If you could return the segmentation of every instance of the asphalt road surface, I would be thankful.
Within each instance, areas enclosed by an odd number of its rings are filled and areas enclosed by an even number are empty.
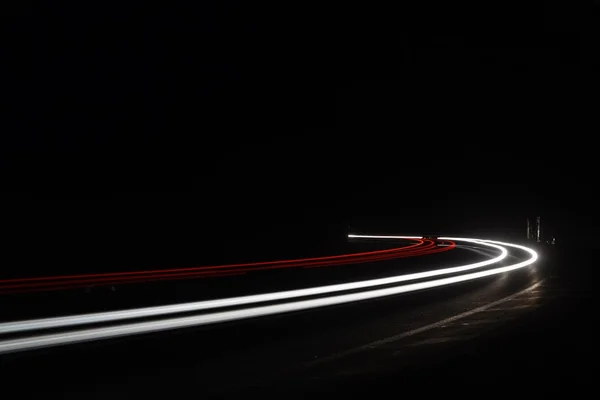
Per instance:
[[[39,396],[54,398],[146,398],[221,397],[255,396],[305,398],[309,396],[386,395],[390,393],[441,393],[464,396],[481,395],[477,386],[513,394],[574,393],[588,390],[593,384],[593,369],[586,366],[585,361],[595,356],[592,297],[593,269],[589,268],[591,254],[549,247],[538,249],[541,259],[531,267],[453,285],[367,301],[208,326],[79,344],[0,356],[0,374],[4,391],[18,393],[20,398]],[[284,273],[271,280],[245,277],[268,285],[281,284],[287,289],[307,285],[314,279],[326,283],[376,276],[388,276],[391,271],[411,272],[435,264],[443,267],[482,260],[493,255],[466,246],[420,259],[395,261]],[[172,283],[146,288],[128,289],[127,294],[112,300],[112,307],[148,305],[154,290],[178,287]],[[162,295],[159,303],[193,298],[194,289],[212,286],[205,282],[185,283],[178,296]],[[80,296],[73,293],[53,296],[37,317]],[[232,288],[230,293],[239,293],[253,286],[248,282],[229,276],[218,281]],[[29,317],[35,314],[32,310],[39,298],[34,296],[29,303],[19,296],[20,312]],[[89,301],[85,307],[99,306],[107,297],[100,302]],[[210,298],[216,294],[206,290],[201,296]],[[67,314],[79,308],[60,308]]]

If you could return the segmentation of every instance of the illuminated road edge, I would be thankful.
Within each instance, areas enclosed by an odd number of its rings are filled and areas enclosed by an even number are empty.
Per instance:
[[[453,284],[512,271],[533,264],[539,257],[533,249],[518,245],[490,240],[463,238],[441,237],[438,239],[474,243],[500,250],[501,254],[497,257],[481,262],[455,267],[402,275],[386,278],[288,291],[165,306],[63,317],[6,323],[0,324],[0,334],[61,327],[161,315],[191,311],[198,311],[237,305],[250,305],[262,302],[289,299],[319,294],[334,293],[353,289],[374,288],[357,293],[341,294],[315,299],[292,301],[281,304],[258,306],[237,310],[219,311],[195,316],[175,317],[149,322],[131,322],[109,327],[90,328],[61,333],[37,335],[29,337],[0,341],[0,353],[6,353],[81,342],[195,326],[205,325],[316,308],[377,298]],[[377,289],[378,286],[479,269],[500,262],[506,258],[508,251],[504,246],[520,249],[532,255],[529,259],[515,264],[444,278]],[[412,236],[350,235],[349,238],[390,239],[404,239],[417,238]]]

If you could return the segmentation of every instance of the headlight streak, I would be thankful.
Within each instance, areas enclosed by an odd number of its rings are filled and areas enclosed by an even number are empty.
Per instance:
[[[22,332],[34,330],[64,327],[79,325],[117,321],[121,320],[197,311],[204,311],[219,308],[248,305],[256,303],[275,301],[367,288],[421,279],[436,276],[460,272],[471,269],[482,268],[501,261],[507,256],[507,250],[497,245],[483,243],[485,245],[500,251],[500,255],[491,259],[462,266],[427,271],[384,278],[301,289],[237,297],[162,306],[107,312],[13,322],[0,324],[0,334]]]
[[[489,240],[457,238],[438,238],[442,240],[463,241],[501,249],[501,255],[491,260],[468,265],[380,279],[328,286],[210,301],[123,311],[0,324],[0,333],[14,332],[51,327],[61,327],[85,323],[113,321],[128,318],[161,315],[177,312],[183,312],[182,308],[192,311],[203,310],[230,305],[247,305],[265,301],[279,300],[316,294],[333,293],[338,291],[371,287],[481,268],[503,260],[508,253],[504,246],[520,249],[530,254],[532,258],[515,264],[444,278],[347,294],[340,294],[323,298],[293,301],[287,303],[253,307],[239,310],[220,311],[196,316],[174,317],[157,321],[125,323],[117,326],[85,329],[70,332],[50,334],[0,341],[0,354],[5,353],[130,335],[155,332],[179,328],[204,325],[290,312],[372,299],[448,285],[512,271],[532,264],[539,258],[536,252],[524,246]],[[350,237],[381,238],[407,238],[396,236],[381,236],[353,235]]]

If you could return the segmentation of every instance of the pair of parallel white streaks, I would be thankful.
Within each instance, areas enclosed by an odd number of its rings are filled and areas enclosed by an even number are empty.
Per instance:
[[[204,311],[226,307],[256,305],[252,307],[236,310],[217,311],[199,315],[182,317],[173,317],[151,322],[129,322],[114,326],[83,329],[69,332],[50,334],[42,334],[23,338],[0,341],[0,354],[66,344],[195,326],[204,325],[309,309],[358,301],[404,293],[457,283],[515,270],[530,265],[536,261],[538,256],[534,250],[519,245],[488,240],[465,238],[439,237],[439,239],[474,243],[496,249],[501,253],[492,259],[465,265],[377,279],[294,290],[179,304],[126,310],[4,323],[0,324],[0,334],[23,332],[34,330],[68,327],[85,324],[120,321],[127,319],[158,316],[195,311]],[[498,263],[506,258],[508,251],[505,246],[516,248],[531,254],[529,259],[515,264],[448,277],[391,287],[377,288],[383,285],[405,282],[479,269]],[[352,238],[387,239],[420,239],[413,236],[348,235]],[[260,305],[260,303],[292,299],[323,294],[332,295],[315,299],[289,301],[281,304],[267,305]],[[356,289],[369,289],[357,293],[341,294],[336,293]]]

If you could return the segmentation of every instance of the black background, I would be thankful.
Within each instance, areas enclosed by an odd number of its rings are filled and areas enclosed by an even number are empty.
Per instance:
[[[347,230],[417,234],[428,232],[524,236],[525,217],[541,215],[562,241],[595,234],[595,112],[598,51],[598,7],[596,3],[544,2],[485,4],[434,2],[416,5],[324,5],[208,1],[162,5],[128,2],[118,4],[69,2],[44,8],[21,6],[5,14],[8,43],[5,59],[14,72],[7,81],[5,122],[1,141],[3,254],[6,275],[81,269],[106,270],[149,266],[222,262],[341,252]]]

